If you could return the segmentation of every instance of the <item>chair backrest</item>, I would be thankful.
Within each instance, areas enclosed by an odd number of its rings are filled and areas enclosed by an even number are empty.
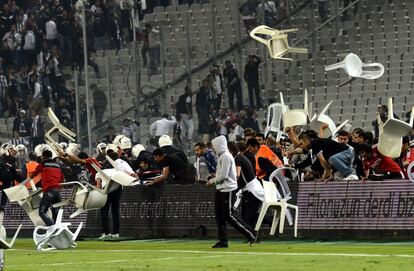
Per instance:
[[[299,126],[307,125],[309,121],[309,112],[308,93],[306,89],[305,88],[304,95],[304,108],[302,109],[297,109],[289,110],[289,108],[285,106],[283,95],[283,93],[280,93],[280,98],[284,114],[283,115],[283,123],[284,127],[288,127]]]
[[[274,103],[268,106],[267,117],[267,122],[266,133],[265,137],[270,132],[276,132],[277,134],[277,141],[279,141],[283,127],[283,115],[284,109],[282,104],[280,103]]]
[[[292,168],[288,167],[281,167],[272,172],[272,173],[269,178],[269,181],[276,183],[276,181],[279,185],[278,191],[282,199],[288,200],[291,199],[291,192],[288,184],[288,180],[286,176],[288,171],[290,173],[292,180],[293,180],[297,179],[298,181],[299,176],[296,170]]]
[[[265,204],[274,203],[278,201],[278,192],[276,187],[274,183],[269,181],[263,181],[264,195],[264,202]]]

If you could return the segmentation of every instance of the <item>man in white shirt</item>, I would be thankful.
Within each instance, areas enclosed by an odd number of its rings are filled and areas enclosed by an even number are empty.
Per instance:
[[[46,33],[45,37],[48,42],[51,43],[56,44],[56,43],[58,36],[57,26],[53,18],[51,18],[46,22],[45,27]]]
[[[158,139],[163,135],[170,135],[170,131],[174,128],[174,126],[177,122],[175,117],[171,115],[171,119],[170,119],[168,114],[164,114],[160,120],[155,121],[151,124],[149,129],[150,135],[150,136],[154,137],[155,135],[155,142],[158,142]]]

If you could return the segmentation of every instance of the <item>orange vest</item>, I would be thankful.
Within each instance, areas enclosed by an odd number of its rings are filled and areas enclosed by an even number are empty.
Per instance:
[[[268,159],[275,167],[283,166],[283,163],[278,157],[269,147],[265,145],[261,145],[255,157],[256,165],[256,174],[258,178],[262,178],[266,176],[266,172],[264,170],[260,169],[258,159],[261,157]]]
[[[34,172],[36,168],[39,164],[37,162],[33,161],[30,161],[26,163],[27,176],[25,177],[28,177]],[[32,179],[35,185],[40,182],[41,178],[41,174],[40,173]],[[31,187],[30,183],[26,183],[26,187],[28,188],[32,188]]]

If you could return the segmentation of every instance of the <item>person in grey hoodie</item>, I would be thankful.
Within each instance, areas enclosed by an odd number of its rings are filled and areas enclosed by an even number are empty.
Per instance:
[[[255,235],[250,227],[244,222],[232,215],[232,207],[236,199],[235,193],[237,189],[236,165],[232,154],[228,151],[226,138],[223,136],[218,136],[212,140],[213,149],[214,149],[219,158],[217,164],[216,172],[215,176],[209,179],[206,184],[208,186],[216,185],[215,206],[216,224],[217,222],[219,241],[211,248],[228,248],[228,243],[226,226],[226,222],[233,226],[235,229],[247,238],[250,244],[255,243]]]

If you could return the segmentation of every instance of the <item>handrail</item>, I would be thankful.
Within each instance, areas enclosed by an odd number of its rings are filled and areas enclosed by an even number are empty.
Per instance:
[[[159,88],[140,103],[142,105],[154,99],[168,89],[177,85],[181,82],[186,79],[191,75],[198,72],[212,64],[219,59],[223,58],[230,53],[240,48],[252,39],[250,37],[246,37],[238,43],[232,45],[228,49],[221,53],[208,59],[197,67],[188,72],[183,73],[179,77],[163,86]],[[123,112],[93,127],[92,132],[96,131],[106,126],[111,122],[122,117],[131,112],[135,109],[134,105]],[[283,24],[289,20],[289,18],[297,13],[307,6],[308,4],[312,3],[312,0],[306,0],[288,15],[290,17],[284,17],[277,25]]]

